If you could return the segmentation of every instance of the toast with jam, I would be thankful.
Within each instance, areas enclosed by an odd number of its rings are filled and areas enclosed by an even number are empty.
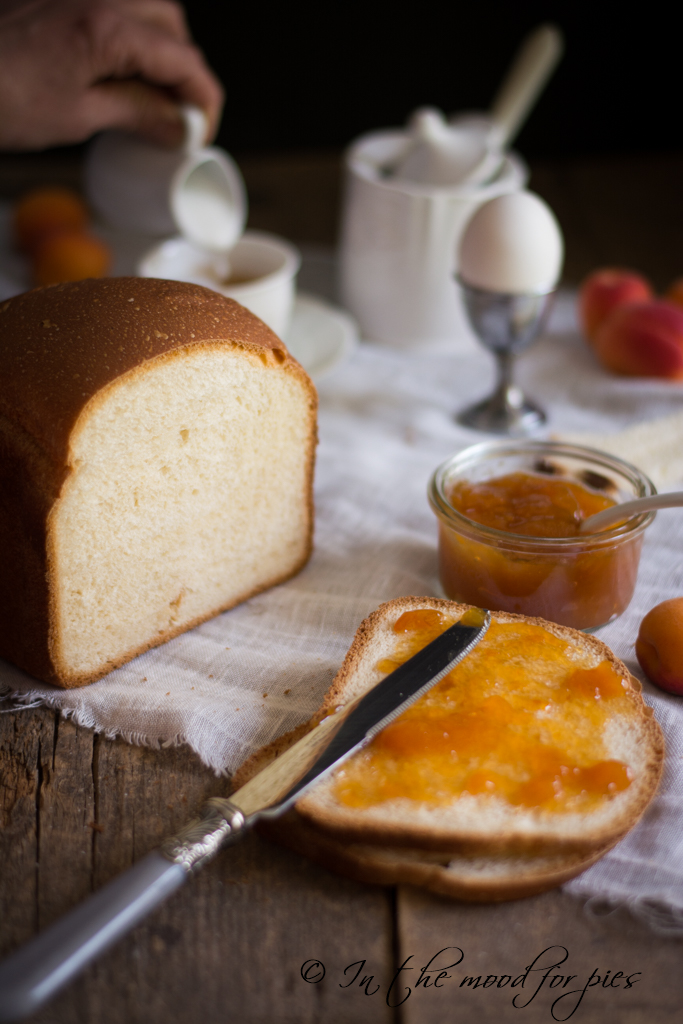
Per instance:
[[[624,664],[597,638],[541,620],[503,612],[494,614],[488,633],[464,660],[364,748],[303,796],[288,815],[263,827],[269,835],[342,872],[368,881],[411,882],[467,899],[504,899],[544,890],[580,872],[615,844],[639,819],[654,794],[661,774],[664,750],[662,733]],[[461,617],[468,606],[438,599],[409,597],[386,603],[363,622],[318,714],[329,713],[369,689]],[[309,724],[257,752],[239,771],[234,782],[240,786],[314,724]]]

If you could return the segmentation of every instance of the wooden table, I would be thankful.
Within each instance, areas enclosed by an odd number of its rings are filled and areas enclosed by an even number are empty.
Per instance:
[[[239,1022],[435,1024],[439,1022],[552,1022],[551,1007],[560,994],[579,990],[555,1006],[556,1019],[567,1019],[594,970],[607,985],[593,983],[570,1018],[583,1024],[657,1024],[680,1020],[683,1001],[682,942],[658,936],[623,911],[597,917],[561,891],[502,905],[464,905],[407,888],[381,889],[344,880],[252,835],[244,843],[225,852],[33,1020],[53,1024],[181,1024]],[[227,782],[212,775],[187,748],[152,750],[105,739],[42,708],[0,714],[0,955],[6,954],[149,851],[190,816],[205,797],[226,792]],[[574,282],[598,263],[632,264],[651,274],[660,286],[682,273],[683,157],[652,157],[548,163],[534,168],[533,184],[555,207],[568,237],[567,281]],[[276,230],[302,242],[328,246],[334,239],[340,191],[339,154],[303,154],[244,159],[243,166],[252,199],[251,226]],[[45,180],[77,181],[78,164],[67,155],[51,163],[49,157],[12,157],[0,162],[0,195],[12,196],[22,187]],[[513,990],[506,976],[518,980],[529,965],[552,966],[567,950],[568,956],[534,996],[543,971],[534,971]],[[449,966],[460,957],[438,984],[416,985],[424,966]],[[631,987],[608,987],[617,972],[631,977]]]

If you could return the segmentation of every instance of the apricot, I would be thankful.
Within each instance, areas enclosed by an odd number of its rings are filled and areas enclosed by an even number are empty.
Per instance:
[[[676,305],[683,307],[683,278],[678,278],[669,288],[664,297],[668,301],[673,303]]]
[[[594,272],[585,279],[581,286],[579,294],[579,311],[582,327],[589,342],[593,343],[600,327],[613,310],[621,306],[647,301],[654,297],[650,283],[641,275],[633,271],[615,268],[605,268]]]
[[[55,232],[43,238],[34,251],[33,268],[35,282],[39,285],[47,285],[96,277],[106,276],[111,263],[111,253],[109,247],[98,238],[79,230]]]
[[[88,221],[88,213],[86,205],[78,194],[71,189],[60,187],[44,187],[32,191],[23,196],[14,207],[13,218],[13,232],[17,246],[30,253],[42,238],[54,232],[66,230],[84,230]]]
[[[595,340],[595,348],[599,361],[608,369],[623,375],[683,379],[683,310],[662,300],[619,307],[613,311],[598,330]]]
[[[683,695],[683,596],[662,602],[653,608],[642,620],[636,645],[636,655],[641,666],[648,677],[654,684],[671,693]]]

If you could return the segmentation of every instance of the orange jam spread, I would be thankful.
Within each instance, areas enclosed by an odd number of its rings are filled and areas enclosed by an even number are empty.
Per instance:
[[[484,481],[457,481],[446,495],[451,506],[472,522],[471,528],[454,520],[440,519],[439,561],[441,581],[445,592],[451,599],[484,607],[536,616],[580,629],[595,628],[612,620],[626,608],[634,592],[643,534],[610,537],[600,533],[580,535],[581,520],[616,503],[608,495],[561,475],[516,472]],[[501,530],[499,538],[486,536],[475,523]],[[595,475],[597,484],[610,482]]]
[[[336,773],[335,795],[346,806],[366,808],[400,797],[436,805],[450,804],[465,794],[490,794],[516,806],[561,812],[586,811],[631,785],[628,765],[606,757],[602,736],[606,719],[615,713],[630,714],[625,683],[608,660],[595,663],[595,655],[532,623],[500,623],[493,620],[485,637],[463,661]],[[393,627],[398,639],[394,653],[376,666],[382,673],[393,671],[453,623],[436,610],[426,609],[404,613]]]
[[[525,472],[514,472],[500,477],[478,482],[464,480],[456,483],[447,495],[450,503],[456,510],[475,522],[504,532],[521,534],[532,537],[563,538],[578,536],[582,521],[589,516],[617,504],[614,500],[571,479]]]

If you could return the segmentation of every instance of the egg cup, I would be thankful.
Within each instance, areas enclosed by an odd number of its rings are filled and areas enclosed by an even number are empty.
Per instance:
[[[533,342],[546,323],[555,289],[537,293],[513,294],[491,291],[475,287],[458,278],[459,284],[468,318],[481,344],[494,354],[497,365],[497,382],[493,393],[486,399],[466,408],[456,416],[456,421],[462,425],[479,431],[512,437],[525,436],[544,424],[547,418],[543,409],[524,395],[520,388],[513,383],[513,366],[515,357]]]

